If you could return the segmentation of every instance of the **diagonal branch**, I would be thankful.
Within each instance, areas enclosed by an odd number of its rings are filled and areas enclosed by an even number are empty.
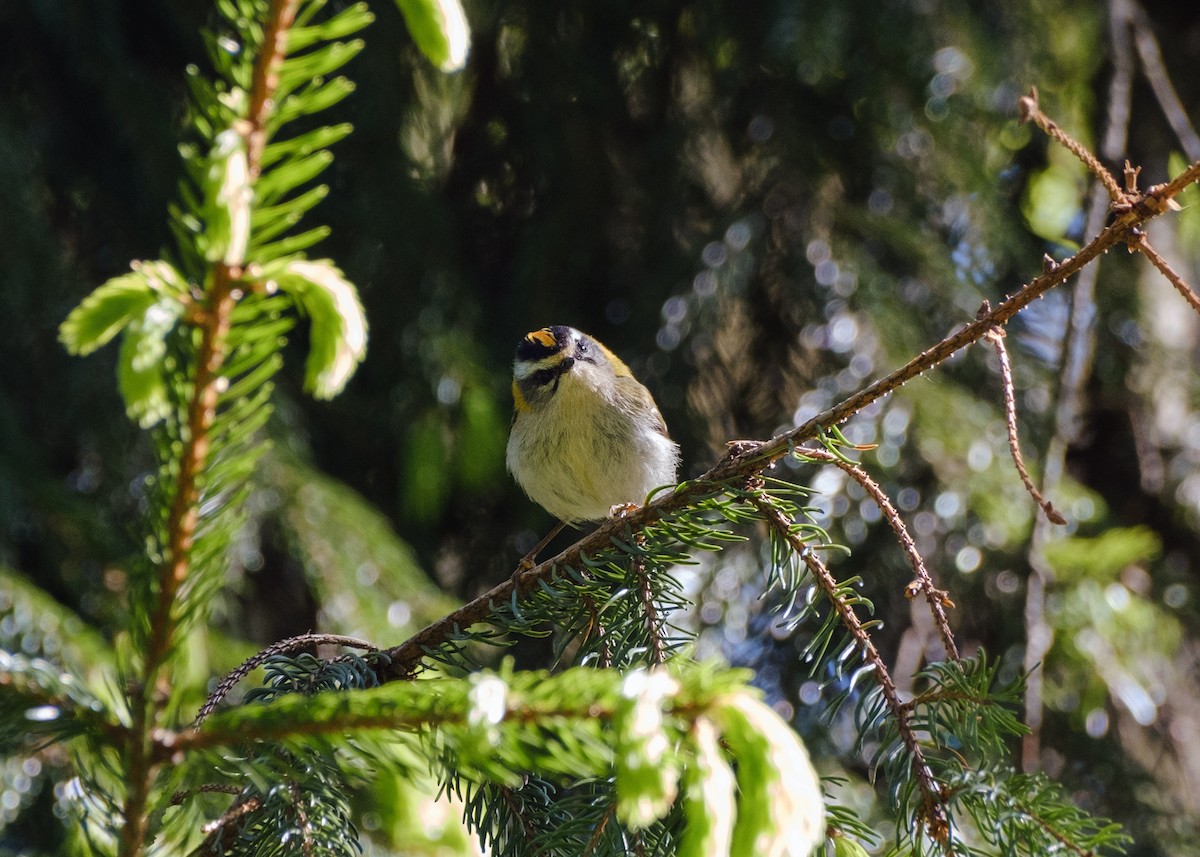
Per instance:
[[[1130,246],[1144,255],[1155,266],[1180,294],[1193,310],[1200,313],[1200,297],[1196,293],[1170,265],[1167,261],[1148,241],[1143,233],[1139,231]]]
[[[1122,201],[1125,195],[1110,172],[1089,149],[1076,140],[1040,110],[1036,87],[1019,99],[1019,116],[1022,123],[1032,121],[1045,133],[1078,158],[1085,166],[1101,183],[1114,203]]]
[[[1128,240],[1129,231],[1167,210],[1171,199],[1200,178],[1200,161],[1192,164],[1170,182],[1128,197],[1110,224],[1076,254],[1057,264],[1051,262],[1045,271],[991,311],[984,313],[913,358],[904,366],[789,431],[761,444],[743,443],[698,479],[683,483],[673,491],[619,519],[609,519],[590,534],[557,555],[528,570],[519,570],[510,578],[418,632],[402,644],[386,650],[390,663],[381,679],[411,678],[426,654],[492,614],[495,604],[524,599],[560,568],[579,567],[582,556],[593,554],[612,545],[614,537],[644,528],[664,514],[684,508],[699,499],[759,473],[829,427],[834,426],[948,359],[957,351],[982,339],[988,331],[1011,320],[1018,312],[1077,273],[1109,249]]]
[[[852,606],[839,594],[837,581],[816,554],[791,528],[791,523],[780,510],[764,499],[754,497],[751,501],[779,537],[783,538],[804,562],[836,612],[842,624],[856,640],[877,681],[909,756],[921,796],[919,819],[931,837],[942,845],[947,854],[951,853],[950,826],[945,813],[942,790],[927,762],[920,742],[911,725],[912,711],[903,703],[882,657]]]
[[[274,643],[246,660],[236,669],[220,681],[199,710],[191,726],[193,729],[198,728],[203,721],[214,712],[220,703],[239,682],[255,669],[273,657],[322,645],[333,645],[372,650],[376,649],[371,643],[342,635],[309,633],[290,638]]]

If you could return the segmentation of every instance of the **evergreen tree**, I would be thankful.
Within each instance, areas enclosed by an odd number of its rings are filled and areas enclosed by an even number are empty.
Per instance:
[[[1170,183],[1149,188],[1130,167],[1120,181],[1048,118],[1032,93],[1000,143],[972,159],[987,112],[945,105],[969,75],[962,50],[938,49],[925,115],[958,128],[944,137],[915,124],[913,105],[867,99],[828,120],[829,134],[892,139],[897,160],[880,176],[825,176],[824,197],[796,201],[798,155],[736,153],[719,136],[729,106],[713,93],[748,35],[704,5],[681,12],[673,33],[622,8],[488,22],[481,67],[538,60],[513,44],[552,29],[567,43],[601,49],[582,35],[621,25],[614,68],[635,134],[671,52],[695,188],[732,217],[720,239],[702,243],[703,271],[664,305],[657,339],[667,353],[687,339],[696,379],[686,391],[716,463],[532,568],[519,571],[457,606],[411,579],[416,566],[368,504],[313,469],[288,433],[273,381],[293,354],[297,320],[307,337],[303,388],[318,400],[338,396],[366,357],[368,322],[346,264],[307,256],[331,231],[308,222],[337,145],[352,145],[351,125],[323,118],[356,88],[342,73],[375,16],[367,7],[310,0],[226,0],[206,35],[207,66],[188,66],[190,105],[177,198],[169,210],[170,250],[106,281],[67,315],[59,333],[69,352],[86,355],[119,338],[116,381],[128,416],[151,436],[155,462],[134,493],[144,550],[104,567],[108,639],[42,585],[7,571],[1,580],[0,721],[16,804],[5,807],[12,832],[52,807],[63,823],[51,833],[16,833],[18,850],[138,853],[388,853],[464,844],[453,822],[431,834],[435,791],[493,853],[755,853],[864,852],[987,854],[1118,851],[1130,841],[1120,829],[1078,807],[1042,772],[1042,634],[1057,621],[1136,718],[1146,664],[1120,657],[1080,614],[1110,608],[1115,628],[1157,652],[1172,643],[1160,609],[1140,595],[1127,570],[1159,550],[1155,536],[1129,528],[1059,540],[1050,528],[1087,517],[1060,475],[1077,385],[1094,348],[1072,333],[1040,494],[1025,471],[1018,443],[1018,387],[1003,331],[1013,324],[1028,338],[1046,323],[1034,302],[1072,286],[1076,311],[1094,301],[1096,260],[1119,243],[1141,253],[1194,309],[1197,298],[1149,237],[1200,171],[1177,158]],[[959,245],[941,272],[979,288],[1001,276],[974,233],[1013,210],[981,213],[978,200],[940,197],[939,189],[1027,144],[1032,126],[1049,139],[1045,168],[1030,175],[1027,219],[1061,250],[1071,239],[1052,194],[1084,174],[1098,179],[1092,213],[1073,247],[996,302],[933,301],[917,278],[879,299],[901,318],[931,313],[954,333],[918,341],[907,326],[885,342],[856,317],[848,300],[858,287],[877,292],[893,270],[927,271],[928,259],[881,229],[898,208],[938,222]],[[414,521],[437,519],[497,476],[498,404],[471,375],[475,359],[452,326],[419,345],[456,420],[434,407],[409,426],[401,507]],[[481,212],[519,209],[526,163],[505,179],[468,138],[451,177],[442,143],[462,121],[468,28],[456,2],[400,2],[411,39],[437,70],[418,68],[403,141],[423,181],[470,182]],[[955,618],[956,588],[927,571],[931,556],[973,573],[982,544],[1017,550],[1012,531],[1033,526],[1025,670],[985,651],[981,620]],[[989,416],[967,410],[965,391],[985,378],[996,387],[1000,425],[1025,486],[963,485],[939,512],[953,527],[933,540],[905,491],[927,475],[925,458],[896,461],[906,431],[972,462]],[[229,631],[235,593],[264,561],[269,526],[304,570],[323,631],[288,637],[258,651]],[[726,653],[756,672],[714,666],[706,608],[737,603],[725,589],[752,588],[762,608],[743,612],[755,651]],[[556,216],[525,252],[547,251],[550,278],[579,264],[562,245],[587,219],[565,187]],[[901,549],[911,582],[896,586],[858,557],[873,519]],[[830,75],[850,41],[799,61],[797,72],[820,98],[851,103]],[[926,373],[978,342],[995,362],[949,369],[951,384],[904,400]],[[924,637],[905,661],[904,644],[876,615],[903,594]],[[784,287],[800,266],[825,293],[816,324],[797,329],[801,301]],[[1135,8],[1114,6],[1114,46],[1147,34]],[[743,115],[750,139],[769,149],[778,117]],[[503,136],[518,108],[498,100],[494,121],[466,132]],[[614,265],[653,268],[645,235],[620,240],[634,252]],[[768,442],[731,439],[767,435],[782,402],[793,402],[794,422]],[[819,781],[804,743],[779,714],[790,714],[833,774]],[[646,229],[710,234],[715,226],[687,219]],[[772,38],[782,52],[797,38],[781,12]],[[1111,162],[1122,150],[1112,121],[1099,152]],[[945,143],[943,169],[930,179],[924,154]],[[762,201],[761,214],[733,216],[741,193]],[[679,365],[647,371],[670,394]],[[655,166],[651,153],[613,168],[635,174]],[[613,319],[640,307],[611,300],[600,312]],[[874,780],[878,803],[862,798],[861,773]],[[796,387],[829,369],[826,381],[804,395]],[[747,352],[773,372],[748,374]],[[821,217],[847,199],[865,204]],[[807,233],[803,219],[838,230]],[[871,476],[876,454],[887,480]]]

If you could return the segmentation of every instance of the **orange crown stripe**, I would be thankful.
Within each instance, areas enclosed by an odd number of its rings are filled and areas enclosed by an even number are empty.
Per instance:
[[[557,344],[553,334],[549,328],[544,328],[540,330],[528,333],[525,338],[528,342],[539,344],[547,348],[552,348]]]

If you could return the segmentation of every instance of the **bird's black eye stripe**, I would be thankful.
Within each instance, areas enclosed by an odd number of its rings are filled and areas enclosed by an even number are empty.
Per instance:
[[[557,390],[558,383],[563,374],[569,371],[576,361],[572,358],[565,357],[553,366],[536,370],[532,373],[521,383],[531,390],[536,390],[551,384],[553,390]]]

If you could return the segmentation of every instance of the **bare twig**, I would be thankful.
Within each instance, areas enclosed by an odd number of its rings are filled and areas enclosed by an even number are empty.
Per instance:
[[[908,530],[895,507],[877,483],[863,470],[849,461],[825,450],[806,448],[800,452],[804,457],[825,461],[839,467],[863,487],[879,507],[905,553],[913,570],[915,589],[924,594],[938,629],[946,655],[956,661],[961,659],[944,608],[952,605],[946,592],[936,587]],[[906,586],[906,595],[911,591]]]
[[[597,665],[601,668],[607,668],[611,666],[611,651],[606,638],[607,633],[603,624],[594,598],[590,595],[585,595],[583,599],[584,605],[588,613],[588,621],[581,634],[580,646],[585,646],[594,632],[599,641],[599,653]]]
[[[1200,297],[1150,244],[1144,234],[1139,231],[1130,245],[1151,261],[1184,299],[1196,312],[1200,313]]]
[[[615,804],[612,804],[601,818],[580,857],[589,857],[596,849],[602,839],[602,836],[609,822],[615,814]]]
[[[791,523],[783,513],[766,499],[760,497],[750,499],[764,519],[779,537],[784,539],[806,565],[838,616],[841,623],[852,635],[872,669],[873,676],[895,721],[899,735],[910,757],[920,793],[922,806],[919,819],[930,836],[941,844],[950,854],[950,828],[944,809],[941,788],[927,762],[920,743],[911,725],[911,713],[902,702],[884,660],[851,605],[839,594],[837,581],[815,553],[791,528]]]
[[[1051,522],[1060,525],[1066,525],[1067,521],[1042,494],[1033,483],[1024,464],[1020,450],[1017,426],[1017,414],[1012,371],[1004,341],[1005,335],[1003,329],[995,328],[986,335],[985,339],[992,343],[998,359],[1002,383],[1006,426],[1010,452],[1016,468],[1025,488]]]
[[[191,726],[194,730],[211,714],[234,687],[248,674],[271,658],[280,655],[302,650],[321,645],[333,645],[364,649],[370,651],[379,651],[373,644],[355,638],[339,635],[310,633],[276,642],[249,658],[236,669],[219,682],[198,712]]]
[[[1032,88],[1028,94],[1020,98],[1018,103],[1019,117],[1022,122],[1034,122],[1045,133],[1077,157],[1104,186],[1113,202],[1121,202],[1125,195],[1110,172],[1100,162],[1092,152],[1073,138],[1040,110],[1036,88]]]
[[[207,855],[228,853],[238,832],[234,823],[243,816],[256,811],[262,806],[262,798],[256,795],[249,795],[243,800],[237,801],[218,818],[204,826],[205,840],[192,853],[192,857]]]

